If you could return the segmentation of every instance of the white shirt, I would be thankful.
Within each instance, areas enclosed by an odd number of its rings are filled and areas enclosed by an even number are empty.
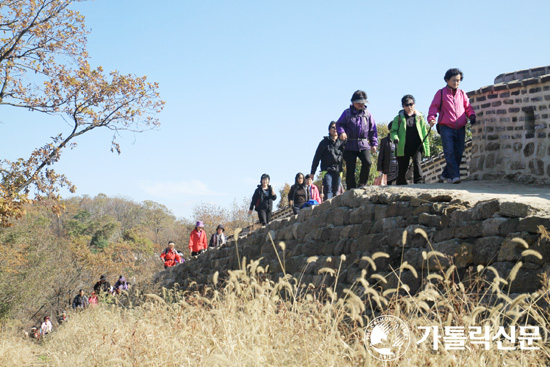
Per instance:
[[[52,324],[50,320],[47,320],[43,322],[41,326],[41,331],[40,331],[42,335],[46,335],[44,334],[49,333],[52,331]]]

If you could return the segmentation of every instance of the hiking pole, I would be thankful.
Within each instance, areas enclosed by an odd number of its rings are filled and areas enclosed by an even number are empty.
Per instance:
[[[324,175],[321,180],[321,190],[320,194],[321,198],[321,200],[323,203],[325,199],[324,194],[324,185],[323,183],[324,179]]]
[[[428,132],[416,150],[408,167],[405,177],[409,177],[409,173],[411,169],[414,162],[414,160],[420,149],[423,145],[426,140],[430,135],[432,130],[430,126],[430,128]],[[414,177],[414,174],[413,175]],[[413,179],[414,181],[414,178]]]

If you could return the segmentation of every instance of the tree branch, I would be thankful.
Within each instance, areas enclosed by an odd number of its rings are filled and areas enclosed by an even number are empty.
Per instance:
[[[34,177],[47,165],[51,162],[54,157],[59,153],[61,149],[65,147],[68,142],[76,136],[81,134],[75,134],[77,127],[78,129],[78,124],[75,123],[75,126],[71,134],[48,155],[46,159],[44,159],[42,163],[35,169],[33,173],[26,181],[15,188],[15,192],[19,193],[20,192],[27,187],[34,181]]]

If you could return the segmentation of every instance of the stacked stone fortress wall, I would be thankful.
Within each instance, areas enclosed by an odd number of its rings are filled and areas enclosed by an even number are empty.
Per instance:
[[[441,155],[423,162],[427,185],[416,185],[412,187],[371,187],[351,190],[316,207],[303,209],[296,216],[285,210],[274,216],[274,221],[264,227],[251,227],[242,232],[237,241],[232,238],[226,246],[210,250],[180,265],[158,273],[155,280],[163,286],[186,288],[194,283],[199,286],[210,285],[217,272],[221,281],[246,261],[258,260],[272,280],[290,274],[317,289],[333,285],[340,290],[351,287],[364,270],[368,278],[376,273],[387,280],[379,285],[383,289],[395,288],[399,281],[408,286],[413,294],[421,287],[429,272],[437,271],[444,272],[454,265],[457,277],[462,281],[473,279],[480,268],[492,266],[504,280],[521,264],[510,287],[512,293],[532,292],[539,288],[543,277],[550,274],[550,242],[540,235],[541,228],[550,229],[550,195],[538,193],[541,205],[496,194],[464,197],[453,185],[433,185],[445,162]],[[472,140],[467,143],[461,173],[473,183],[493,185],[494,179],[505,179],[521,196],[523,184],[550,185],[550,141],[548,137],[550,106],[550,65],[499,75],[494,84],[468,93],[478,119],[472,130]],[[319,271],[327,267],[338,271],[338,277]],[[476,186],[471,186],[471,191],[480,191]],[[526,198],[529,186],[524,186]]]
[[[214,273],[218,272],[220,281],[228,275],[228,271],[238,269],[244,258],[248,261],[260,259],[260,264],[274,280],[287,274],[300,278],[304,284],[312,284],[318,289],[338,283],[337,288],[341,290],[351,286],[363,270],[367,270],[367,279],[375,273],[385,277],[387,281],[381,288],[391,288],[397,285],[397,273],[414,294],[430,271],[445,271],[452,265],[456,266],[457,275],[462,279],[475,275],[478,266],[493,266],[504,280],[518,261],[524,262],[511,289],[512,293],[532,292],[540,286],[541,275],[550,273],[550,244],[545,240],[540,241],[538,226],[550,228],[550,216],[548,212],[524,203],[497,198],[477,201],[462,198],[450,190],[391,187],[369,187],[349,191],[319,206],[302,210],[296,215],[275,221],[220,248],[212,249],[180,265],[159,273],[156,281],[169,288],[177,284],[184,289],[193,283],[206,286],[211,283]],[[328,267],[340,271],[338,278],[321,274],[319,270]],[[385,255],[375,258],[375,267],[363,257],[372,257],[376,253]],[[522,256],[527,249],[535,250],[539,255]],[[404,261],[415,270],[401,268]],[[425,258],[434,251],[440,254]]]

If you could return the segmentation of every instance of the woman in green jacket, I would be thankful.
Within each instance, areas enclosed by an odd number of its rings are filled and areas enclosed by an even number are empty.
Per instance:
[[[399,113],[393,120],[390,135],[390,139],[397,143],[397,159],[399,167],[397,185],[407,185],[407,180],[406,175],[411,157],[413,161],[413,176],[415,184],[423,182],[423,174],[421,168],[422,153],[426,156],[430,155],[428,134],[431,127],[426,121],[423,115],[415,109],[415,98],[411,95],[405,95],[401,100],[403,109]]]

